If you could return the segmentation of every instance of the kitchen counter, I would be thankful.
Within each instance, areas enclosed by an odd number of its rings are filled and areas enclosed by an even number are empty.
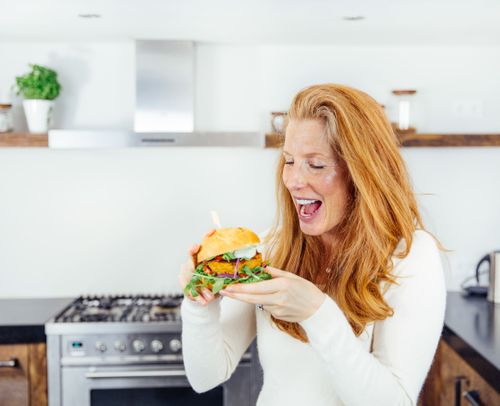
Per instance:
[[[494,304],[487,301],[483,298],[464,298],[460,292],[448,292],[443,338],[475,369],[494,387],[500,391],[500,304]],[[44,323],[71,302],[73,298],[49,298],[47,299],[0,299],[0,344],[45,342]]]
[[[74,299],[72,298],[43,298],[37,299],[27,298],[25,299],[0,299],[0,344],[37,343],[46,341],[44,329],[44,323],[50,318],[60,311]]]
[[[485,298],[465,297],[459,292],[448,292],[443,339],[495,389],[500,393],[500,304],[489,303]]]

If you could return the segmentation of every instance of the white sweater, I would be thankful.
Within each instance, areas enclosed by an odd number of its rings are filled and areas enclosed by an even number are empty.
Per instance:
[[[184,363],[188,379],[195,391],[204,392],[229,379],[244,352],[256,335],[259,357],[264,373],[264,383],[257,402],[258,406],[349,405],[372,406],[415,405],[435,352],[443,325],[446,293],[440,256],[433,238],[423,230],[416,230],[409,256],[401,260],[393,257],[394,269],[399,285],[391,285],[383,297],[394,310],[394,315],[386,320],[370,323],[359,337],[355,336],[344,314],[328,295],[321,307],[310,317],[300,323],[307,333],[310,343],[303,343],[282,332],[272,323],[268,312],[256,310],[254,306],[228,298],[217,300],[205,307],[184,299],[181,311],[183,323],[182,335]],[[396,250],[405,246],[403,240]]]

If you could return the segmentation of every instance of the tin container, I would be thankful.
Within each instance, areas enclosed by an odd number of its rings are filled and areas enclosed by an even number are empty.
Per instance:
[[[0,104],[0,133],[4,133],[13,131],[12,105],[10,104]]]

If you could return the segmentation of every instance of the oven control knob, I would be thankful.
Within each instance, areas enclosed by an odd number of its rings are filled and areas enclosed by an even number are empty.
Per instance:
[[[151,349],[154,353],[158,353],[158,352],[162,351],[163,347],[163,343],[159,340],[155,340],[157,339],[151,341]]]
[[[105,352],[107,349],[107,347],[105,343],[100,341],[97,341],[95,345],[96,350],[100,352]]]
[[[124,352],[126,349],[126,343],[125,343],[121,341],[116,341],[114,344],[114,346],[117,351]]]
[[[135,339],[132,344],[135,351],[138,352],[142,352],[145,348],[145,346],[144,341],[143,341],[139,339]]]
[[[178,352],[181,349],[182,345],[180,340],[176,339],[172,339],[171,341],[170,339],[169,345],[170,349],[174,352]]]

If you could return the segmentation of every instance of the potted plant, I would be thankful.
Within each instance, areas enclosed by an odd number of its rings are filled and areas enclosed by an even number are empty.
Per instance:
[[[27,120],[29,131],[33,133],[42,133],[47,132],[52,115],[54,101],[60,93],[61,87],[57,79],[57,73],[51,69],[40,65],[30,64],[32,71],[24,75],[16,77],[16,81],[17,95],[21,95],[24,97],[23,104]]]

